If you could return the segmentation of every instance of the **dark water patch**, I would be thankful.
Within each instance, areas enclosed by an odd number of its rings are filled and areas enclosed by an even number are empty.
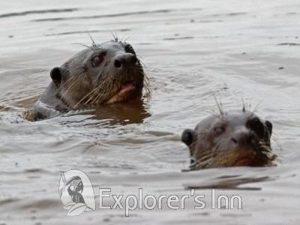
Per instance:
[[[216,178],[217,179],[227,179],[241,177],[241,175],[223,175]]]
[[[20,200],[16,198],[8,198],[6,199],[0,200],[0,206],[8,204],[14,203]]]
[[[111,14],[99,15],[87,16],[69,17],[61,17],[51,18],[37,19],[31,20],[34,22],[38,22],[57,21],[73,20],[78,19],[89,19],[108,18],[119,17],[134,16],[139,15],[158,14],[163,14],[173,12],[178,12],[191,11],[202,10],[198,8],[194,8],[196,9],[187,9],[175,10],[165,9],[157,10],[141,11],[131,12],[121,13]]]
[[[59,124],[70,127],[97,127],[101,128],[106,127],[113,127],[121,125],[134,124],[139,124],[144,122],[146,118],[150,117],[152,115],[148,111],[147,107],[142,100],[132,101],[123,104],[103,105],[99,106],[94,109],[90,109],[74,111],[69,112],[63,115],[59,118],[65,117],[61,122],[57,117]]]
[[[165,38],[162,40],[183,40],[190,39],[194,39],[194,37],[190,36],[186,36],[188,37],[179,37]]]
[[[152,136],[160,137],[171,136],[175,134],[171,132],[157,131],[146,131],[145,134],[154,135]]]
[[[277,45],[282,46],[300,46],[300,43],[286,42],[284,43],[280,43]]]
[[[26,201],[23,205],[20,206],[21,209],[37,209],[41,210],[45,209],[48,210],[52,208],[59,207],[61,206],[61,203],[57,200],[48,199],[44,199],[42,200],[37,200],[30,202]]]
[[[143,43],[139,43],[139,45],[147,46],[154,45],[154,43],[150,43],[142,42]]]
[[[290,12],[286,13],[286,15],[297,15],[297,13],[295,12]]]
[[[145,103],[141,100],[136,100],[138,101],[131,101],[126,103],[128,104],[119,104],[104,106],[99,106],[96,110],[93,118],[99,120],[105,120],[110,121],[110,125],[114,125],[118,124],[123,125],[135,123],[138,124],[138,123],[142,123],[146,120],[145,119],[151,116],[150,112],[148,110],[148,106],[144,104]]]
[[[233,12],[235,13],[231,13],[225,14],[229,16],[234,16],[245,15],[248,13],[244,12]]]
[[[197,184],[193,185],[185,185],[186,190],[187,189],[224,189],[243,190],[250,190],[248,191],[255,190],[261,190],[261,187],[240,187],[240,185],[251,183],[256,183],[266,181],[274,180],[273,178],[266,176],[265,177],[251,178],[233,178],[225,179],[210,181],[206,183]]]
[[[19,16],[24,16],[32,14],[38,14],[55,13],[72,12],[79,10],[76,8],[68,8],[66,9],[56,9],[40,10],[34,10],[19,12],[12,13],[0,14],[0,18],[14,17]]]
[[[33,168],[31,169],[27,169],[23,172],[28,173],[42,173],[47,172],[45,170],[37,168]]]
[[[57,33],[45,34],[45,36],[59,36],[66,35],[81,34],[102,33],[120,32],[128,32],[131,30],[129,29],[119,29],[115,30],[117,29],[112,30],[106,29],[108,30],[92,30],[76,31],[65,32]]]
[[[225,214],[221,214],[222,217],[230,217],[234,218],[245,217],[250,217],[254,216],[250,213],[242,213],[244,214],[238,213],[229,213]]]
[[[219,14],[215,14],[209,15],[212,17],[231,17],[236,16],[247,15],[247,13],[245,12],[231,12],[233,13]]]
[[[172,11],[170,10],[156,10],[152,11],[144,11],[132,12],[124,13],[112,14],[100,15],[88,16],[70,17],[58,17],[54,18],[36,19],[31,21],[35,22],[39,22],[54,21],[59,21],[63,20],[63,21],[67,20],[82,19],[90,19],[105,18],[122,17],[127,16],[142,15],[151,14],[155,14],[168,13]]]

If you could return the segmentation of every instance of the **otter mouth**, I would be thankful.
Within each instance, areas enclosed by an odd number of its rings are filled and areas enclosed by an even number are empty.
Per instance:
[[[276,157],[277,156],[273,154],[271,146],[269,144],[262,140],[261,139],[255,147],[254,150],[258,156],[263,157],[264,157],[270,160],[274,160]]]
[[[202,154],[200,158],[196,159],[195,156],[191,155],[189,169],[194,170],[202,168],[224,167],[241,166],[246,166],[257,167],[275,165],[272,163],[277,157],[277,155],[273,153],[270,145],[261,139],[260,141],[253,143],[253,145],[250,144],[246,145],[240,145],[235,148],[223,149],[223,151],[219,151],[219,154],[215,154],[215,149],[212,149],[207,152]]]
[[[140,86],[136,84],[132,81],[128,81],[124,83],[117,89],[116,94],[113,95],[107,102],[107,104],[111,104],[120,102],[124,102],[132,99],[138,96],[140,92],[141,88]]]
[[[236,154],[236,159],[234,163],[232,164],[235,166],[262,166],[269,165],[273,164],[271,162],[276,159],[277,155],[273,154],[271,146],[264,142],[265,141],[260,141],[253,145],[247,146],[243,146],[237,149]]]

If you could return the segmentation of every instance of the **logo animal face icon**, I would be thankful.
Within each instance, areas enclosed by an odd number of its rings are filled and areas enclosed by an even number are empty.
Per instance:
[[[69,170],[69,171],[62,173],[59,184],[59,195],[65,209],[68,210],[68,216],[76,216],[88,211],[95,211],[95,197],[91,182],[87,175],[81,171],[77,170]]]

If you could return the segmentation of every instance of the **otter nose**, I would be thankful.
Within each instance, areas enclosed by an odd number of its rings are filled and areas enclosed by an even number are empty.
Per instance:
[[[125,66],[134,65],[137,61],[137,59],[135,55],[130,53],[125,53],[127,54],[120,55],[115,58],[114,62],[114,66],[117,68],[122,68],[120,67]]]
[[[231,140],[234,144],[241,145],[252,145],[252,146],[256,144],[257,143],[257,139],[255,135],[251,132],[246,132],[248,133],[241,133],[234,135],[231,139]]]

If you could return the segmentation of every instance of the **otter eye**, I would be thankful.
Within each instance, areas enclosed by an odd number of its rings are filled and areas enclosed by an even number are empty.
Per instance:
[[[125,52],[134,54],[135,55],[136,54],[133,48],[130,44],[127,44],[124,46]]]
[[[94,56],[91,61],[92,67],[96,67],[100,66],[104,59],[105,55],[105,53],[101,53],[101,54]]]
[[[219,126],[214,128],[215,135],[217,135],[217,136],[222,134],[226,131],[226,127],[224,126]]]

